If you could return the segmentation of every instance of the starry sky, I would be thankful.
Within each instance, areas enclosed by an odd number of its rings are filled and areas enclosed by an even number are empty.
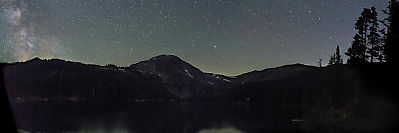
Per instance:
[[[323,64],[327,63],[329,58],[335,51],[335,46],[340,45],[342,54],[349,47],[355,32],[353,26],[363,8],[376,7],[380,16],[384,17],[382,11],[388,4],[388,0],[0,0],[0,61],[5,62],[25,61],[36,57],[48,59],[55,58],[99,65],[114,64],[121,66],[126,66],[162,54],[173,54],[204,71],[228,75],[236,75],[255,70],[261,70],[267,68],[296,63],[316,65],[319,58],[323,58]]]

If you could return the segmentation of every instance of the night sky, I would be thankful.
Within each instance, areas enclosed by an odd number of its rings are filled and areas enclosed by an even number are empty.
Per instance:
[[[341,47],[341,54],[349,47],[355,32],[354,24],[361,12],[362,8],[376,6],[380,16],[388,4],[388,0],[0,0],[0,61],[5,62],[12,62],[29,60],[35,57],[44,58],[58,58],[86,63],[103,65],[108,64],[115,64],[119,66],[126,66],[162,54],[174,54],[204,71],[229,75],[235,75],[254,70],[261,70],[267,68],[296,63],[316,65],[319,58],[323,59],[325,65],[330,57],[335,51],[336,44]]]

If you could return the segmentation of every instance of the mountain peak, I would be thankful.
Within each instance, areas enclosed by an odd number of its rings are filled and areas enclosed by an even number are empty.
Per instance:
[[[175,55],[166,55],[162,54],[164,55],[159,55],[150,59],[150,61],[153,60],[165,61],[167,60],[171,61],[169,60],[175,60],[184,61],[182,60],[178,57]]]
[[[159,55],[154,57],[153,57],[147,60],[141,61],[135,64],[133,64],[129,67],[136,67],[152,65],[161,66],[178,66],[182,65],[187,66],[187,65],[192,66],[178,57],[174,55]]]
[[[39,61],[43,60],[38,57],[35,57],[29,60],[27,60],[27,62],[30,61]]]
[[[297,63],[293,64],[286,65],[280,66],[275,68],[306,68],[313,67],[315,66],[311,66],[299,63]]]
[[[176,88],[184,88],[181,92],[174,90],[177,95],[178,93],[181,97],[185,97],[193,92],[190,92],[201,88],[209,84],[205,81],[206,75],[202,71],[188,63],[182,60],[178,57],[174,55],[160,55],[155,57],[154,57],[144,61],[134,64],[130,65],[130,70],[134,70],[142,73],[146,75],[152,75],[158,77],[165,83],[171,85]]]

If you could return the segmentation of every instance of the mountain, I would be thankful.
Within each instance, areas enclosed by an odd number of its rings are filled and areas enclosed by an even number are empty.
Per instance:
[[[163,83],[171,89],[168,90],[172,93],[177,95],[181,98],[187,98],[191,97],[209,95],[209,93],[214,93],[214,95],[217,95],[215,90],[224,88],[228,85],[230,81],[225,78],[225,76],[218,76],[214,74],[205,73],[188,63],[182,60],[178,57],[173,55],[161,55],[151,58],[151,59],[134,64],[129,67],[129,70],[140,71],[138,72],[148,73],[149,75],[153,75],[162,79]]]
[[[339,65],[321,68],[299,64],[287,65],[279,67],[250,72],[240,75],[232,77],[204,72],[184,61],[178,57],[173,55],[160,55],[145,61],[138,62],[127,67],[118,67],[114,65],[98,66],[100,65],[85,64],[57,59],[45,60],[37,58],[24,62],[5,64],[2,70],[6,90],[10,99],[21,102],[26,101],[36,101],[62,100],[77,101],[81,100],[96,101],[108,101],[112,100],[125,101],[162,101],[193,100],[200,101],[204,100],[234,102],[253,102],[275,104],[313,105],[320,104],[330,104],[342,105],[349,100],[355,100],[357,95],[363,95],[364,90],[380,90],[381,86],[373,86],[366,80],[372,80],[377,81],[382,76],[368,76],[370,72],[376,72],[375,68],[384,67],[380,65],[367,67],[366,68],[348,65]],[[385,85],[385,81],[381,81]]]
[[[44,60],[37,58],[24,62],[5,64],[3,69],[5,85],[9,96],[13,99],[26,100],[28,99],[33,100],[125,100],[132,101],[155,100],[210,99],[221,95],[221,91],[226,91],[231,83],[227,76],[205,73],[177,57],[173,55],[162,55],[131,65],[128,67],[118,67],[114,65],[98,66],[100,65],[85,64],[57,59]]]
[[[9,97],[19,100],[73,100],[116,100],[134,100],[147,99],[172,98],[173,96],[167,92],[160,78],[147,76],[139,72],[133,71],[128,71],[122,68],[107,66],[89,65],[75,62],[71,62],[57,59],[43,60],[37,58],[25,62],[6,65],[3,69],[4,75],[5,87],[7,90]]]
[[[162,55],[125,67],[118,67],[112,64],[104,66],[67,61],[57,59],[45,60],[37,58],[24,62],[12,63],[0,63],[3,84],[11,107],[21,105],[21,103],[39,103],[44,102],[61,105],[67,101],[79,105],[87,103],[108,103],[125,105],[131,103],[154,102],[162,105],[168,102],[176,102],[185,101],[198,102],[209,101],[238,106],[246,108],[250,105],[255,105],[266,110],[277,108],[297,114],[298,118],[303,120],[304,128],[323,130],[330,126],[334,129],[363,129],[367,127],[374,129],[386,129],[392,127],[392,123],[396,122],[398,116],[396,112],[397,103],[394,99],[398,96],[396,89],[397,84],[394,78],[397,68],[384,64],[342,65],[336,65],[324,67],[317,67],[298,64],[288,65],[256,71],[246,73],[232,77],[216,74],[206,73],[173,55]],[[158,108],[154,110],[159,112]]]
[[[237,76],[236,82],[244,83],[249,82],[269,81],[275,80],[279,80],[305,74],[308,72],[315,70],[318,67],[312,66],[308,66],[301,64],[294,64],[292,65],[287,65],[279,67],[267,69],[265,69],[261,71],[254,71],[242,74],[242,75]]]
[[[214,88],[217,87],[223,87],[226,83],[231,82],[231,78],[223,75],[209,73],[205,73],[188,63],[182,60],[178,57],[173,55],[160,55],[145,61],[142,61],[136,64],[133,64],[129,67],[132,69],[145,72],[148,72],[152,74],[156,74],[163,79],[166,83],[179,83],[188,82],[196,84],[201,84],[209,86]]]

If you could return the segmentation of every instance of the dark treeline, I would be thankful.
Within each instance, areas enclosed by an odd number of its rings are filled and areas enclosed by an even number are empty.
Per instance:
[[[355,24],[355,28],[357,32],[353,38],[352,44],[345,54],[350,57],[347,61],[348,64],[355,64],[378,63],[385,63],[392,64],[395,62],[396,58],[394,54],[397,49],[398,35],[398,20],[399,4],[397,0],[390,0],[389,5],[387,9],[382,11],[389,16],[382,20],[378,20],[378,14],[375,7],[368,8],[364,8],[360,16],[357,20]]]
[[[328,63],[329,67],[330,65],[334,65],[343,64],[343,60],[341,55],[340,53],[340,49],[338,45],[337,44],[336,51],[332,56],[331,56],[329,61]],[[320,64],[319,66],[321,66]]]
[[[353,38],[353,40],[350,47],[344,54],[348,56],[347,64],[362,64],[377,63],[394,64],[397,59],[395,53],[398,49],[397,44],[399,36],[398,37],[398,32],[399,14],[398,16],[399,8],[399,2],[396,0],[390,0],[387,9],[382,10],[388,17],[381,20],[378,19],[378,13],[375,7],[368,8],[364,8],[359,17],[354,25],[354,27],[357,31]],[[337,46],[336,51],[330,58],[328,62],[328,66],[335,65],[343,64],[343,60],[340,51],[339,46]],[[321,66],[321,60],[320,58],[317,65]]]
[[[336,47],[336,51],[330,58],[327,65],[335,67],[328,67],[325,69],[332,69],[329,74],[325,73],[330,79],[323,79],[319,81],[333,81],[332,84],[321,83],[328,87],[317,86],[318,82],[312,81],[314,87],[307,87],[313,89],[301,89],[305,94],[308,92],[316,92],[317,97],[311,100],[316,100],[320,103],[313,106],[303,114],[304,123],[302,129],[313,131],[328,131],[332,132],[353,131],[365,131],[398,130],[395,125],[398,123],[397,115],[394,108],[397,104],[397,95],[393,77],[393,73],[397,71],[396,65],[397,61],[398,42],[399,4],[398,0],[390,0],[387,9],[382,10],[387,17],[379,20],[376,7],[364,8],[354,26],[357,31],[349,48],[344,54],[349,57],[346,63],[351,65],[342,65],[343,63],[339,46]],[[361,79],[355,79],[351,76],[343,74],[338,74],[343,77],[337,77],[333,78],[336,73],[349,73],[357,70]],[[334,70],[343,70],[343,66],[347,66],[355,68],[350,71],[331,71]],[[346,80],[334,82],[334,81],[341,78]],[[317,63],[321,68],[321,58]],[[308,105],[313,101],[303,101]],[[359,88],[360,83],[364,85]],[[390,124],[388,121],[395,122]]]

